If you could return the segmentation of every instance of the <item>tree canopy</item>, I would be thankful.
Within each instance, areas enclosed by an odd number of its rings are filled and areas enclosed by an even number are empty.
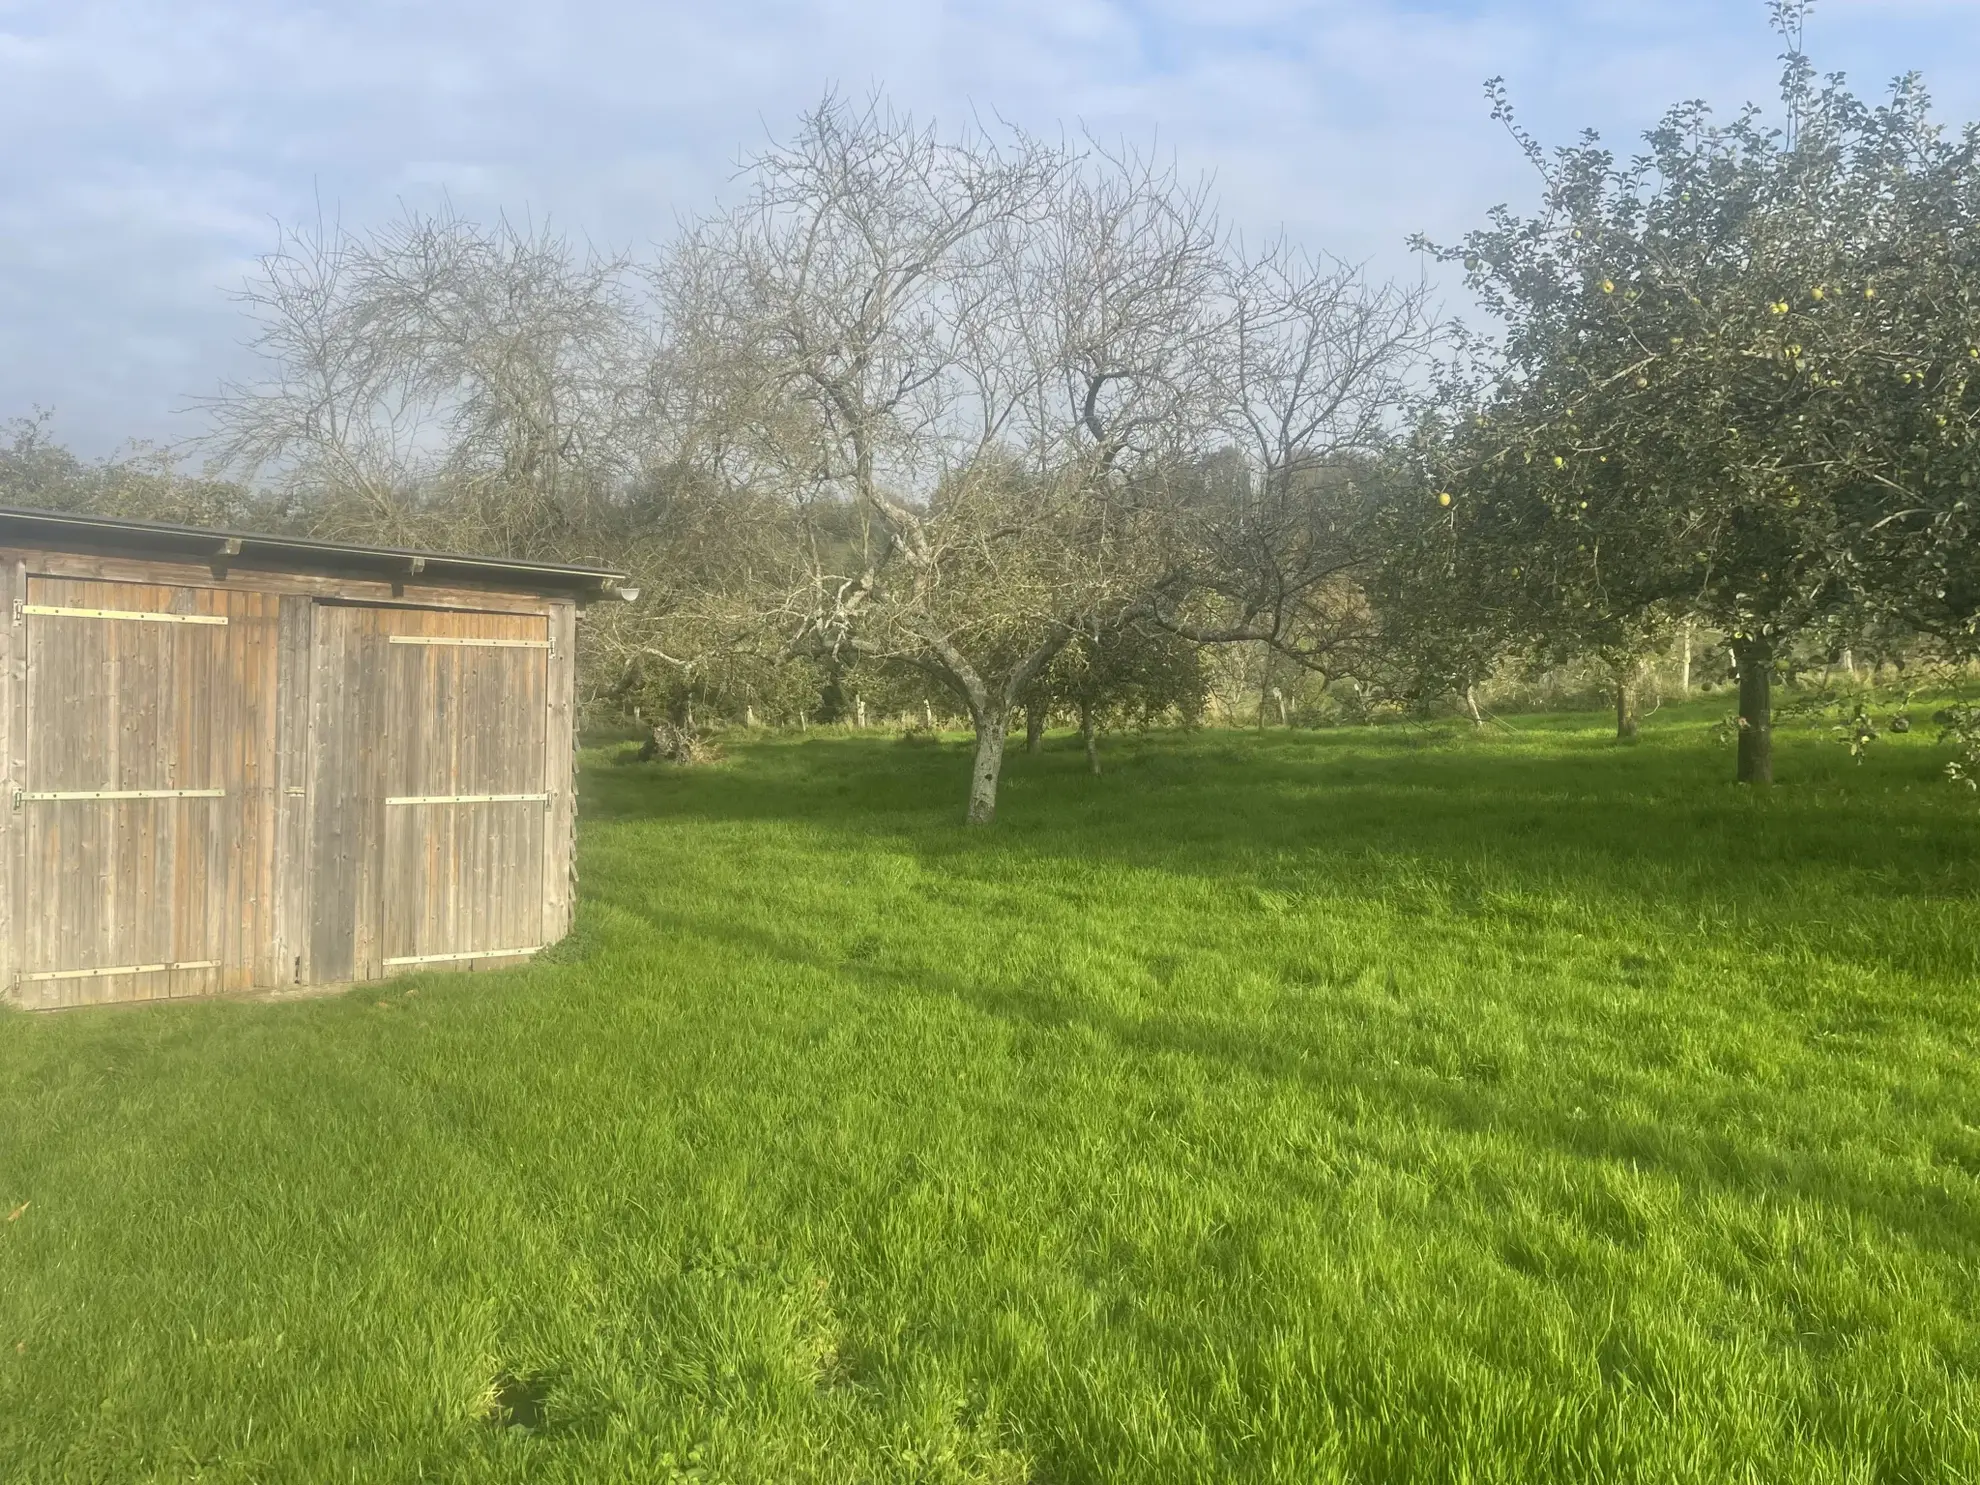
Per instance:
[[[1692,614],[1729,634],[1742,679],[1740,778],[1761,783],[1771,776],[1769,677],[1796,636],[1860,603],[1892,610],[1952,642],[1970,642],[1974,612],[1970,515],[1980,330],[1972,295],[1973,131],[1951,139],[1933,123],[1916,78],[1901,79],[1884,105],[1865,105],[1836,77],[1818,81],[1799,43],[1805,5],[1778,4],[1774,16],[1788,42],[1776,125],[1752,107],[1721,123],[1699,102],[1671,109],[1632,159],[1620,161],[1592,135],[1550,154],[1518,126],[1502,85],[1491,85],[1494,112],[1541,175],[1542,204],[1532,217],[1499,208],[1488,226],[1435,253],[1457,263],[1503,333],[1484,350],[1487,374],[1457,379],[1426,449],[1447,577],[1521,639],[1621,653],[1643,646],[1661,619]]]

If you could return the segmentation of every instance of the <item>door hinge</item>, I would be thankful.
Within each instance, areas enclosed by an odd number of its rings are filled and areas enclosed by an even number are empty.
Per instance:
[[[13,812],[18,813],[22,811],[25,800],[25,790],[16,788],[10,791],[11,799],[11,808]]]
[[[23,599],[15,598],[11,606],[11,620],[14,625],[23,624],[25,615]]]

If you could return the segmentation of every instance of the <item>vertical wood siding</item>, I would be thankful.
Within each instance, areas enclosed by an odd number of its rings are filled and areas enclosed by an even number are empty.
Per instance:
[[[18,640],[25,652],[25,756],[9,802],[26,889],[14,943],[20,1000],[34,1007],[159,998],[250,987],[269,931],[273,867],[271,759],[275,670],[274,599],[258,593],[30,577]],[[222,623],[152,622],[115,614],[197,616]],[[92,793],[141,797],[87,798]]]
[[[271,985],[308,982],[308,909],[309,787],[311,774],[313,617],[315,605],[307,596],[285,595],[279,601],[275,753],[275,837],[272,923],[266,962],[258,982]]]
[[[317,834],[312,847],[314,975],[335,964],[337,978],[368,979],[424,964],[500,963],[546,943],[546,846],[553,803],[546,781],[546,731],[551,721],[549,626],[540,616],[323,606],[317,612],[320,689],[317,712]]]
[[[575,868],[575,725],[576,607],[571,603],[553,605],[549,627],[551,646],[548,655],[548,716],[545,735],[545,788],[551,793],[543,842],[543,943],[559,941],[571,928],[576,883]]]
[[[18,560],[0,561],[0,617],[9,620],[0,630],[0,768],[5,768],[6,788],[0,795],[0,986],[14,987],[18,968],[18,924],[24,919],[26,872],[20,858],[18,830],[12,827],[11,798],[15,780],[25,777],[25,649],[22,617],[15,616],[15,602],[25,602],[26,565]]]
[[[0,642],[0,755],[9,785],[0,809],[0,988],[26,1007],[61,1006],[372,978],[410,968],[509,964],[567,931],[571,909],[574,607],[562,602],[535,614],[346,605],[241,589],[33,576],[12,561],[0,563],[0,615],[26,605]],[[153,622],[117,614],[173,615],[210,622]]]

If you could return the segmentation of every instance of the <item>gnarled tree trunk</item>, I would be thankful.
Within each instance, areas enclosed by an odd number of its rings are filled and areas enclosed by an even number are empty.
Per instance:
[[[959,696],[967,702],[976,737],[966,821],[970,826],[989,825],[994,821],[1005,744],[1010,723],[1023,697],[1073,632],[1061,626],[1030,652],[1001,685],[987,684],[978,671],[944,638],[933,643],[941,668],[945,670]]]
[[[1042,704],[1029,704],[1026,709],[1026,750],[1028,754],[1036,755],[1042,752],[1042,743],[1046,722],[1046,710]]]
[[[1771,724],[1771,645],[1765,638],[1735,638],[1732,645],[1738,670],[1739,685],[1737,782],[1762,787],[1770,785],[1773,779]]]
[[[1097,746],[1097,731],[1090,707],[1082,705],[1080,709],[1080,727],[1090,771],[1094,775],[1099,775],[1101,771]]]
[[[1637,671],[1618,672],[1614,688],[1615,692],[1618,741],[1634,741],[1638,733],[1637,700]]]
[[[998,786],[1009,719],[1008,710],[979,713],[975,720],[976,748],[971,780],[967,820],[969,825],[988,825],[994,821]]]

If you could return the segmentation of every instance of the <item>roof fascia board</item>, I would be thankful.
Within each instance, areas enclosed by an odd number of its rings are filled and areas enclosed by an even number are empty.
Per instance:
[[[297,570],[399,581],[410,579],[602,596],[622,588],[629,576],[621,569],[375,547],[306,538],[255,534],[84,514],[0,507],[0,541],[20,539],[39,546],[54,545],[162,560],[178,559],[247,570]]]

